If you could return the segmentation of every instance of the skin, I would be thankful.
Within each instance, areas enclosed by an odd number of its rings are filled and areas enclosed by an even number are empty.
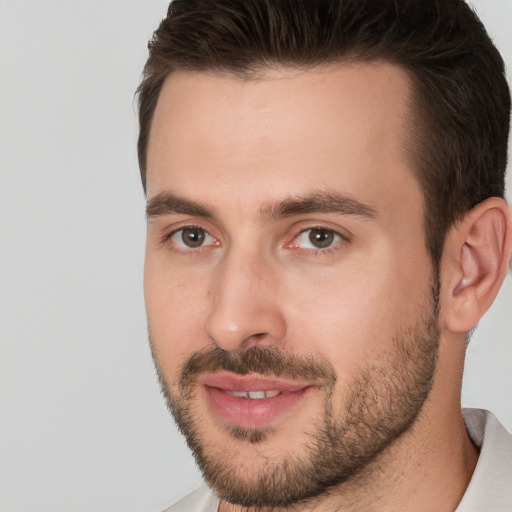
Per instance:
[[[154,356],[171,393],[179,394],[178,380],[181,367],[194,353],[217,347],[234,353],[255,346],[274,347],[299,357],[311,355],[329,362],[338,377],[333,392],[333,409],[342,414],[352,382],[370,365],[393,357],[397,333],[419,324],[423,316],[431,311],[432,264],[426,249],[423,228],[423,199],[404,145],[409,121],[410,87],[406,73],[389,63],[333,65],[306,71],[275,69],[254,80],[243,80],[228,74],[212,72],[175,72],[165,81],[156,110],[149,144],[147,184],[148,204],[167,192],[203,207],[209,214],[153,210],[149,218],[145,270],[145,296]],[[465,277],[455,249],[442,259],[439,357],[432,390],[415,424],[354,478],[325,495],[287,510],[312,510],[321,502],[321,510],[454,511],[469,481],[478,455],[466,432],[459,409],[465,339],[462,306],[453,306],[452,291]],[[192,404],[200,419],[203,441],[241,478],[249,478],[267,463],[301,451],[312,423],[324,413],[321,391],[314,389],[296,406],[272,422],[272,433],[260,444],[234,439],[198,391]],[[272,206],[287,200],[331,191],[369,207],[370,215],[315,211],[281,216],[267,215]],[[339,234],[328,249],[313,248],[304,232],[320,226]],[[182,245],[180,229],[196,225],[208,233],[205,244],[195,250]],[[239,510],[237,506],[222,502],[220,511]],[[454,233],[447,247],[461,243]]]

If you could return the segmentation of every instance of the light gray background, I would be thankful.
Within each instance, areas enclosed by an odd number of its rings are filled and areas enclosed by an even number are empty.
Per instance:
[[[135,148],[137,127],[133,97],[146,55],[146,42],[167,8],[164,0],[23,0],[0,0],[0,220],[1,224],[0,481],[0,511],[5,512],[70,512],[159,511],[196,486],[200,478],[160,398],[147,344],[142,289],[144,229],[144,199],[139,182]],[[512,280],[509,276],[501,295],[479,328],[469,348],[463,404],[491,408],[512,431]],[[474,3],[512,69],[512,0],[481,0]]]

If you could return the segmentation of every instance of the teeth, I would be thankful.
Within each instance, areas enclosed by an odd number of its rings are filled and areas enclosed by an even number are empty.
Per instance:
[[[248,395],[248,393],[244,391],[231,391],[228,393],[235,397],[245,398],[249,398]]]
[[[265,398],[265,392],[263,391],[249,391],[248,394],[249,398],[252,399],[261,399]]]
[[[244,391],[229,391],[230,394],[235,397],[251,399],[260,399],[274,397],[280,394],[280,391],[248,391],[250,392]]]

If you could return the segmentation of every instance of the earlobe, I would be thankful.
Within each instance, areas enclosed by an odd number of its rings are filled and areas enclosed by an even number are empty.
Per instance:
[[[508,267],[512,243],[512,223],[510,210],[506,202],[499,198],[489,198],[478,205],[453,227],[447,239],[443,259],[444,271],[443,310],[442,319],[445,328],[453,332],[468,332],[474,327],[493,302],[501,286]]]

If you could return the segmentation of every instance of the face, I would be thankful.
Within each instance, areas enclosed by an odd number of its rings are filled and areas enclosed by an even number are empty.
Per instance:
[[[210,485],[226,500],[246,506],[279,506],[305,500],[365,473],[394,440],[403,436],[418,417],[433,381],[438,340],[431,261],[426,250],[423,228],[423,199],[404,148],[408,125],[409,83],[405,73],[390,64],[334,65],[307,71],[275,69],[252,81],[221,73],[175,72],[165,82],[155,113],[148,152],[148,229],[145,275],[145,292],[151,344],[159,376],[173,413]]]

